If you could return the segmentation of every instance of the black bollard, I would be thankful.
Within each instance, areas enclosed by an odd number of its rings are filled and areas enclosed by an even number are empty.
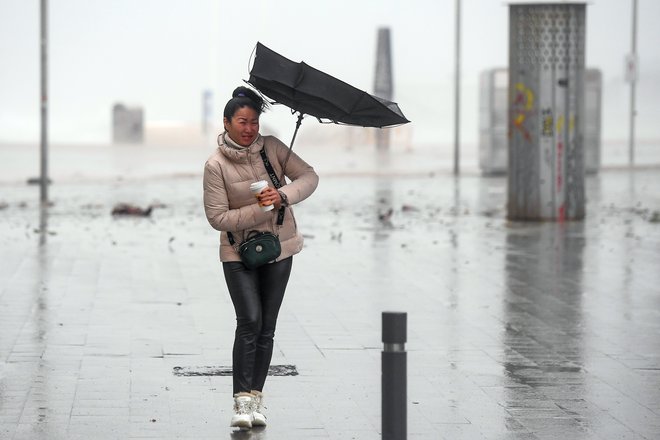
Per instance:
[[[382,440],[405,440],[407,435],[407,357],[405,349],[405,344],[407,337],[407,314],[402,312],[382,312],[382,341],[384,345],[382,355]]]

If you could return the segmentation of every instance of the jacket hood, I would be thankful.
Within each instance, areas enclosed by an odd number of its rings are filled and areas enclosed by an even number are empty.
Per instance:
[[[230,139],[226,132],[224,132],[218,136],[219,151],[231,161],[239,163],[247,163],[249,155],[258,154],[264,147],[264,139],[259,133],[253,143],[246,147],[239,145]]]

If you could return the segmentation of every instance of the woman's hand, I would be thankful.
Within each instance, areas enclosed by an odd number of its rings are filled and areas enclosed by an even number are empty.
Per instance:
[[[266,187],[257,197],[260,204],[265,206],[269,205],[273,205],[275,209],[279,210],[281,206],[282,199],[279,193],[276,188],[270,187]]]

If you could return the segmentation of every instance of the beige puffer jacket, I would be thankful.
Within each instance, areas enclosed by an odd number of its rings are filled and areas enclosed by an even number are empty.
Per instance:
[[[264,148],[274,170],[279,178],[289,148],[274,136],[260,136],[248,147],[238,147],[230,141],[225,141],[225,133],[219,137],[220,146],[205,164],[203,184],[204,192],[204,206],[207,219],[213,228],[220,231],[220,261],[241,261],[238,252],[230,245],[226,232],[231,231],[237,244],[243,242],[250,230],[269,231],[279,236],[282,251],[278,261],[300,252],[303,246],[303,238],[297,226],[291,205],[300,202],[311,195],[318,185],[318,176],[312,167],[294,153],[290,157],[286,167],[286,175],[291,181],[279,189],[286,195],[290,206],[286,208],[283,225],[277,228],[277,210],[263,212],[249,189],[250,184],[259,180],[266,180],[270,186],[274,186],[265,168],[260,152]]]

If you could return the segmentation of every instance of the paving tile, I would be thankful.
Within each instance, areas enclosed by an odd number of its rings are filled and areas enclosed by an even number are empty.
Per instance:
[[[18,425],[14,434],[13,440],[51,440],[65,440],[69,438],[67,433],[68,423],[63,423],[65,424],[46,422],[35,422],[33,423],[22,423]]]
[[[41,220],[36,202],[18,210],[18,202],[35,198],[32,189],[16,185],[1,193],[11,205],[0,216],[0,429],[0,439],[112,439],[143,438],[360,439],[380,438],[381,311],[399,310],[408,312],[408,439],[651,439],[660,437],[660,321],[658,313],[660,234],[648,214],[660,210],[658,170],[635,170],[633,180],[627,172],[605,172],[587,179],[587,219],[563,224],[509,222],[504,217],[506,179],[465,176],[457,180],[446,176],[385,176],[323,177],[318,192],[295,211],[307,237],[304,252],[294,258],[294,271],[280,315],[273,363],[296,365],[299,376],[269,378],[265,391],[269,428],[251,433],[232,433],[228,426],[231,415],[231,377],[175,377],[174,367],[207,368],[230,365],[235,318],[217,259],[217,237],[202,217],[198,177],[140,181],[140,197],[145,201],[167,198],[166,207],[155,210],[151,219],[113,219],[107,214],[116,200],[134,195],[136,182],[55,185],[47,229],[57,234],[34,233]],[[380,222],[377,215],[393,208],[389,224]]]

